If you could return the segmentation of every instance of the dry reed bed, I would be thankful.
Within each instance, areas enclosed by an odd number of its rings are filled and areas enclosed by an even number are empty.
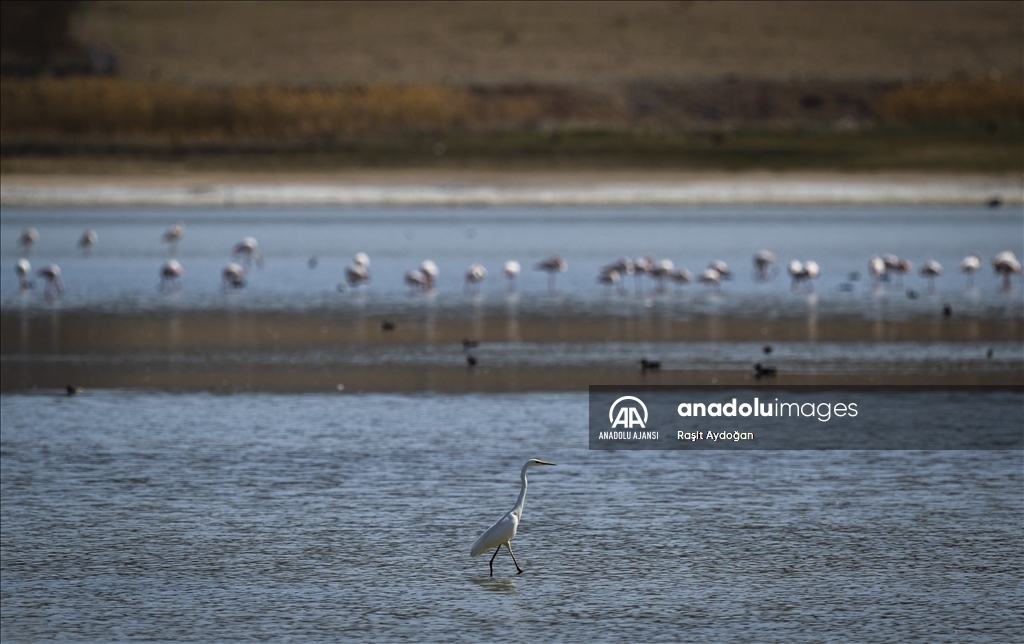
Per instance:
[[[206,87],[160,83],[137,83],[111,79],[43,79],[26,81],[5,80],[0,88],[0,133],[6,140],[45,137],[228,141],[247,140],[302,140],[394,132],[432,132],[454,130],[487,130],[547,126],[637,127],[640,121],[630,107],[607,91],[520,88],[507,91],[482,91],[464,87],[429,85],[380,85],[364,87],[306,88],[279,86]],[[1024,85],[1018,80],[965,79],[904,85],[882,95],[877,104],[869,106],[873,118],[886,122],[1024,122]]]

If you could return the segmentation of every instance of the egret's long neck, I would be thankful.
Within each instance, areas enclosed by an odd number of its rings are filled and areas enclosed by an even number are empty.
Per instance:
[[[527,481],[526,474],[529,464],[523,467],[521,474],[521,480],[522,486],[516,503],[512,510],[512,512],[516,515],[517,519],[521,520],[522,513],[523,511],[527,489]]]

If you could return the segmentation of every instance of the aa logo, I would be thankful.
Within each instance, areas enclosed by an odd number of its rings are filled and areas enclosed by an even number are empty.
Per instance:
[[[648,412],[646,406],[640,399],[632,396],[624,396],[617,399],[611,406],[609,410],[609,419],[612,429],[620,427],[627,429],[631,429],[636,427],[644,428],[648,419]]]

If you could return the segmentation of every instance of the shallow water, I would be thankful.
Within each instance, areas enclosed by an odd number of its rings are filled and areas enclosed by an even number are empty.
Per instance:
[[[148,639],[207,641],[272,639],[331,640],[346,638],[482,641],[534,633],[553,640],[1010,641],[1021,633],[1020,581],[1024,572],[1024,478],[1021,452],[588,452],[587,397],[581,394],[460,395],[178,395],[108,391],[72,397],[14,394],[0,395],[0,600],[0,634],[4,641]],[[512,545],[525,574],[517,576],[508,555],[497,558],[494,578],[487,575],[487,559],[467,555],[474,538],[516,501],[519,467],[530,456],[556,461],[558,467],[533,470],[522,526]]]
[[[0,259],[6,267],[0,274],[0,298],[3,308],[50,307],[39,292],[21,295],[12,268],[20,252],[16,241],[23,226],[36,226],[41,237],[29,256],[36,268],[55,261],[61,266],[68,290],[61,307],[124,311],[208,308],[306,309],[323,306],[387,312],[438,310],[446,314],[493,308],[557,314],[634,314],[653,307],[677,316],[708,315],[763,317],[822,315],[894,318],[935,314],[948,302],[959,312],[988,317],[1024,316],[1019,280],[1007,294],[987,263],[992,254],[1007,249],[1024,256],[1022,212],[1016,207],[995,210],[972,207],[790,207],[673,207],[659,207],[265,208],[4,208],[0,214]],[[610,292],[595,281],[600,267],[625,254],[635,258],[650,253],[698,273],[714,258],[726,260],[736,276],[717,293],[695,283],[658,294],[654,282],[644,279],[639,296],[634,278],[625,278],[625,295]],[[927,259],[937,259],[946,268],[933,293],[917,272],[883,289],[873,289],[865,273],[868,256],[892,251],[920,266]],[[222,293],[219,270],[230,260],[230,248],[245,235],[255,235],[267,260],[264,269],[252,268],[244,293]],[[177,253],[186,270],[181,292],[169,295],[158,292],[159,268],[169,255],[160,234],[179,219],[187,225]],[[436,295],[410,297],[401,276],[429,257],[441,266]],[[372,280],[366,294],[338,293],[346,265],[357,250],[370,253]],[[814,296],[792,292],[785,267],[791,258],[816,259],[822,270]],[[767,284],[753,281],[751,257],[763,247],[778,253],[780,274]],[[556,277],[557,297],[548,295],[547,275],[532,269],[533,264],[556,252],[568,259],[569,271]],[[500,272],[504,261],[515,258],[523,265],[518,298],[507,298]],[[971,289],[955,268],[966,253],[980,251],[985,265]],[[477,295],[463,293],[463,275],[471,262],[481,262],[490,272]],[[74,245],[86,226],[97,229],[99,241],[87,259]],[[317,267],[309,268],[309,258],[317,257]]]

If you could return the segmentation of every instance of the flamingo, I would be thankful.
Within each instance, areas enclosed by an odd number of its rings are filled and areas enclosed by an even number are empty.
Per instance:
[[[162,242],[169,244],[169,253],[172,255],[176,254],[177,244],[182,238],[185,226],[181,220],[174,225],[162,234],[161,238]]]
[[[245,285],[246,271],[242,266],[233,262],[226,265],[222,272],[222,277],[224,288],[242,289]]]
[[[980,252],[975,251],[963,259],[959,265],[959,272],[967,274],[968,288],[973,287],[974,273],[980,270],[982,265]]]
[[[26,226],[20,234],[18,242],[22,249],[24,255],[27,256],[29,255],[33,246],[39,237],[38,231],[34,228]]]
[[[685,268],[681,268],[671,273],[670,277],[675,284],[682,285],[690,283],[693,279],[692,273]]]
[[[428,290],[428,278],[420,269],[414,269],[406,272],[404,276],[405,283],[413,289],[419,289],[423,291]]]
[[[727,280],[731,278],[731,271],[727,264],[722,260],[716,259],[709,262],[709,267],[719,273],[721,279]]]
[[[430,291],[434,289],[439,272],[438,266],[433,261],[428,259],[423,261],[420,266],[420,270],[426,278],[426,286],[424,290]]]
[[[178,280],[185,272],[181,264],[175,259],[170,259],[163,264],[160,271],[161,281],[159,285],[159,290],[180,290],[180,285]]]
[[[95,230],[86,228],[77,243],[78,247],[82,249],[84,255],[88,257],[92,247],[98,240],[98,235]]]
[[[876,254],[874,254],[869,258],[868,265],[868,272],[873,281],[876,285],[888,279],[885,261]]]
[[[346,280],[351,287],[356,288],[369,282],[370,280],[370,274],[365,265],[360,264],[356,260],[346,268]]]
[[[721,273],[714,268],[708,268],[698,276],[698,281],[706,285],[712,286],[717,290],[719,289],[722,278]]]
[[[551,257],[536,264],[535,269],[548,273],[549,279],[549,290],[554,290],[555,286],[555,276],[557,273],[566,272],[568,265],[565,259],[558,255],[552,255]]]
[[[674,264],[671,260],[665,259],[654,261],[650,269],[650,274],[658,283],[657,289],[660,293],[664,291],[664,279],[669,276],[674,272]]]
[[[473,263],[469,267],[465,276],[466,286],[469,288],[478,288],[479,283],[486,277],[487,273],[485,267],[478,263]]]
[[[936,261],[932,259],[928,259],[923,265],[920,270],[920,274],[928,280],[929,284],[929,291],[934,291],[934,279],[942,273],[942,266]]]
[[[1022,266],[1012,251],[1007,250],[996,254],[992,259],[992,263],[994,271],[997,275],[1002,275],[1004,279],[1003,288],[1008,290],[1011,286],[1011,276],[1014,274],[1022,274]]]
[[[807,260],[805,263],[795,259],[790,262],[788,269],[793,281],[792,288],[795,291],[800,283],[805,282],[807,283],[809,290],[813,291],[813,285],[811,280],[816,278],[820,272],[820,268],[814,260]]]
[[[33,284],[29,281],[28,277],[31,273],[31,264],[27,259],[21,258],[16,262],[15,271],[19,280],[20,289],[23,291],[33,288]]]
[[[263,258],[258,248],[258,242],[254,237],[246,236],[239,242],[235,244],[232,250],[232,257],[240,258],[248,267],[254,261],[261,269],[263,265]]]
[[[64,285],[61,278],[61,271],[58,265],[51,264],[39,270],[37,274],[46,280],[46,286],[43,295],[50,298],[55,290],[58,296],[62,296],[65,291]]]
[[[634,273],[636,281],[636,289],[638,293],[642,291],[643,274],[649,274],[653,266],[654,258],[651,254],[645,257],[639,257],[633,262],[634,268]]]
[[[503,275],[508,281],[508,291],[514,291],[516,287],[516,280],[521,271],[521,267],[518,261],[514,260],[509,260],[504,264],[503,271]]]
[[[777,259],[776,255],[770,251],[766,250],[761,250],[754,255],[753,262],[755,270],[755,280],[763,282],[768,281],[775,277],[774,265]]]
[[[597,279],[598,283],[611,287],[617,286],[620,282],[621,276],[617,270],[605,268],[601,271]]]

